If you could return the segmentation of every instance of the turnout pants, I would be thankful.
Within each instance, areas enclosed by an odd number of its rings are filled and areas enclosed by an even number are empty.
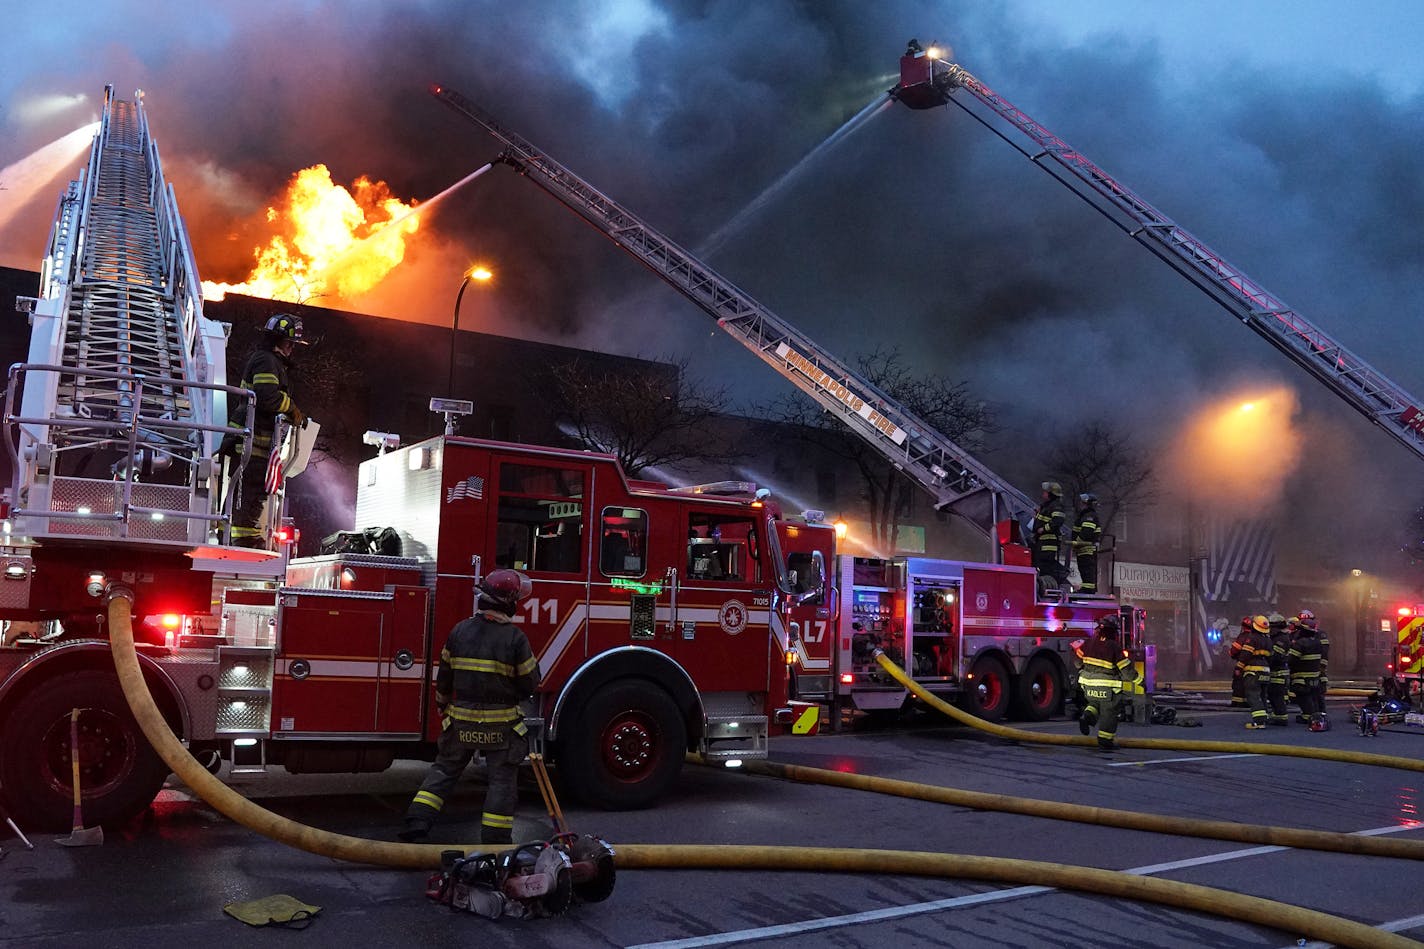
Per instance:
[[[1292,686],[1293,694],[1303,717],[1308,718],[1312,715],[1323,710],[1323,705],[1320,700],[1318,678],[1312,677],[1307,679],[1292,679]]]
[[[1118,716],[1118,702],[1121,690],[1110,685],[1091,682],[1082,684],[1087,701],[1087,705],[1083,713],[1090,723],[1096,723],[1099,746],[1111,746],[1114,740]]]
[[[1088,594],[1097,593],[1097,554],[1093,554],[1080,554],[1076,557],[1081,583],[1080,592]]]
[[[1268,721],[1272,723],[1284,724],[1288,722],[1287,692],[1288,688],[1285,678],[1278,678],[1273,676],[1269,681],[1266,687],[1266,694],[1269,705]]]
[[[1243,693],[1250,708],[1251,722],[1262,726],[1266,723],[1267,717],[1265,698],[1265,682],[1257,673],[1248,671],[1243,674],[1242,679]]]
[[[483,751],[488,777],[488,786],[481,821],[481,843],[511,843],[514,814],[517,802],[516,780],[519,766],[528,753],[528,739],[522,735],[512,735],[502,748],[491,748]],[[437,756],[419,790],[415,795],[406,813],[406,822],[419,821],[432,825],[443,809],[445,800],[455,787],[461,775],[476,753],[457,739],[455,726],[446,726],[437,744]]]

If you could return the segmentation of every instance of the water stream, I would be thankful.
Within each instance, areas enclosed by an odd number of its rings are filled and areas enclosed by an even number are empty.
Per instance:
[[[760,210],[790,187],[800,175],[822,156],[893,104],[894,100],[881,93],[872,101],[819,144],[704,241],[697,251],[699,256],[707,256],[715,251],[730,238],[746,226]]]
[[[89,149],[100,122],[91,122],[42,147],[0,170],[0,228],[7,226],[17,213],[68,169],[76,166],[80,157]]]

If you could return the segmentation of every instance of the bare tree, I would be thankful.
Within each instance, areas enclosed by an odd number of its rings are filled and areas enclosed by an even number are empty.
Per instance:
[[[1086,423],[1058,440],[1049,448],[1047,468],[1065,486],[1065,493],[1070,498],[1082,493],[1094,493],[1099,497],[1098,511],[1103,525],[1110,524],[1117,515],[1140,511],[1155,504],[1158,493],[1156,476],[1147,451],[1139,446],[1130,435],[1114,428],[1105,421],[1097,420]]]
[[[725,461],[735,457],[732,441],[721,434],[715,420],[729,410],[728,389],[696,380],[688,374],[689,358],[658,360],[669,367],[668,373],[623,371],[577,358],[548,369],[559,416],[572,438],[584,447],[617,456],[627,473],[634,476],[648,468],[717,460]]]
[[[888,550],[896,549],[900,517],[908,514],[916,483],[835,417],[800,393],[775,400],[761,411],[768,420],[793,426],[793,437],[853,463],[861,474],[874,544]],[[898,349],[877,349],[856,359],[858,374],[894,399],[932,428],[971,453],[982,448],[985,436],[995,431],[990,407],[970,394],[966,381],[953,382],[939,376],[919,376],[906,366]]]

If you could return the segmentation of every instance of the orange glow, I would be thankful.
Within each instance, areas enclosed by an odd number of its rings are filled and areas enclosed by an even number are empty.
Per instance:
[[[493,272],[483,265],[473,265],[467,272],[467,277],[478,282],[486,282],[493,278]]]
[[[168,629],[175,629],[181,624],[181,617],[177,614],[168,613],[163,615],[161,621],[163,626]]]
[[[1301,459],[1304,437],[1297,424],[1298,404],[1296,393],[1284,385],[1273,389],[1229,396],[1207,404],[1184,424],[1164,459],[1172,481],[1190,485],[1198,497],[1209,498],[1217,513],[1255,513],[1277,502],[1284,492],[1285,483]]]
[[[848,531],[848,524],[842,520],[837,520],[833,526],[835,534],[837,540],[842,540],[846,538]]]
[[[370,290],[404,259],[407,235],[414,234],[420,226],[416,200],[407,204],[393,195],[385,183],[360,176],[349,189],[333,182],[328,168],[320,163],[295,174],[279,204],[266,210],[272,233],[265,246],[254,247],[255,266],[246,280],[238,284],[203,282],[204,298],[219,301],[228,291],[299,304],[323,298],[350,298]]]

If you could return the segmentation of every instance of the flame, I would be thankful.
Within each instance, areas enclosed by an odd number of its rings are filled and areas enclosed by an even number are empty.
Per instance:
[[[204,299],[221,300],[228,291],[287,302],[304,303],[320,298],[352,298],[371,289],[405,258],[406,236],[418,231],[417,201],[403,202],[382,182],[362,176],[349,189],[333,182],[327,166],[319,164],[295,173],[279,206],[268,207],[266,217],[274,232],[265,246],[254,247],[255,267],[244,282],[236,284],[203,281]]]

